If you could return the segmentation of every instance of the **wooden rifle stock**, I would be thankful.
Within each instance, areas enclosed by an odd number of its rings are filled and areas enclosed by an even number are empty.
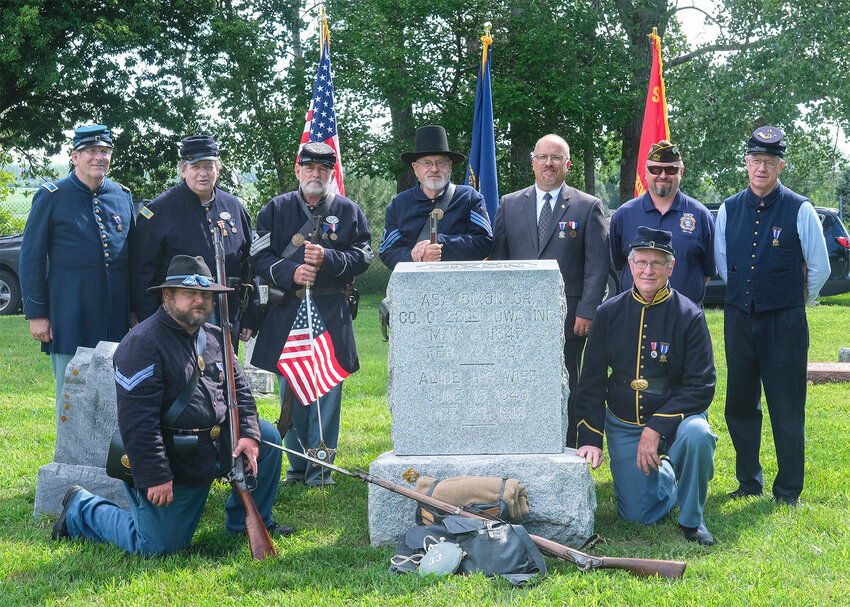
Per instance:
[[[253,559],[261,560],[269,556],[277,556],[274,545],[257,507],[248,489],[242,457],[233,458],[231,469],[227,478],[242,500],[246,513],[246,531]],[[228,302],[228,292],[218,294],[218,303],[219,321],[224,341],[223,348],[224,365],[231,449],[235,449],[240,438],[239,417],[235,381],[235,360],[232,339],[232,324],[230,320]],[[219,229],[213,228],[216,259],[217,283],[226,287],[226,273],[222,235]]]
[[[656,577],[678,579],[683,576],[686,566],[686,562],[648,559],[606,557],[591,555],[536,535],[528,534],[532,540],[544,554],[574,564],[583,572],[593,569],[620,569],[642,577]],[[384,479],[370,474],[358,468],[353,472],[288,448],[264,441],[268,445],[345,475],[376,485],[424,504],[429,505],[447,514],[463,516],[469,518],[489,520],[500,520],[495,517],[478,514]]]

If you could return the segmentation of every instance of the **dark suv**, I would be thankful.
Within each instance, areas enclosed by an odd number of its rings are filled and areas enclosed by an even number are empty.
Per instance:
[[[22,303],[18,269],[21,244],[23,236],[19,234],[17,235],[0,237],[0,315],[8,315],[17,313]]]
[[[820,292],[820,296],[829,296],[850,292],[850,236],[841,221],[837,209],[819,206],[815,208],[821,222],[827,246],[831,270],[830,275]],[[725,302],[726,284],[716,274],[707,284],[704,301],[705,305],[721,305]],[[715,219],[720,206],[718,202],[706,204]]]

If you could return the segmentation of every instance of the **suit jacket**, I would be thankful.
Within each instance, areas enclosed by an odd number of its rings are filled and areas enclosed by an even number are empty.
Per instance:
[[[556,201],[548,231],[542,247],[538,244],[536,197],[534,186],[503,196],[497,212],[494,227],[494,244],[489,259],[556,259],[562,276],[568,301],[567,338],[576,337],[572,332],[575,316],[592,319],[603,297],[609,269],[608,229],[600,200],[564,184]]]

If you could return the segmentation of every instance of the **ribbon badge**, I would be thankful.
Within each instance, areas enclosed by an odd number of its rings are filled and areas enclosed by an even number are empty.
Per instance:
[[[204,287],[210,286],[211,282],[208,278],[196,274],[187,276],[183,279],[182,284],[186,286],[196,286],[199,284]]]
[[[661,363],[667,363],[667,354],[669,350],[670,344],[662,342],[660,346],[660,352],[661,354],[659,359]]]
[[[779,237],[781,233],[782,229],[781,227],[775,227],[774,225],[773,230],[773,239],[772,246],[777,247],[779,246]]]
[[[651,342],[651,348],[652,350],[650,356],[653,358],[657,358],[658,354],[657,350],[658,342]]]
[[[562,239],[565,238],[566,234],[565,229],[566,231],[567,222],[562,221],[558,223],[559,231],[560,229],[558,237]]]

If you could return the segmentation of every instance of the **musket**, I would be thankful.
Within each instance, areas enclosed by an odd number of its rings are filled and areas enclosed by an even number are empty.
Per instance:
[[[438,222],[442,219],[444,214],[442,209],[436,208],[432,210],[429,216],[430,240],[430,244],[437,244],[438,226]]]
[[[532,540],[544,554],[574,564],[580,571],[585,572],[591,569],[620,569],[641,577],[654,577],[677,579],[683,576],[686,566],[686,562],[650,559],[630,558],[620,558],[591,555],[539,536],[528,534]],[[447,514],[458,515],[469,518],[491,520],[495,518],[470,511],[462,507],[453,505],[368,473],[358,468],[354,472],[273,443],[262,441],[268,445],[345,475],[376,485],[424,504],[429,505]]]
[[[252,556],[256,560],[261,560],[269,556],[277,556],[272,540],[249,490],[241,454],[232,459],[231,470],[226,477],[241,499],[246,512],[246,531]],[[228,292],[223,292],[218,295],[220,323],[224,342],[223,351],[231,450],[235,449],[240,439],[239,416],[235,382],[235,368],[234,351],[232,343],[232,324],[230,320],[228,305]],[[227,287],[226,280],[225,258],[222,235],[218,227],[214,227],[213,232],[218,284]]]

